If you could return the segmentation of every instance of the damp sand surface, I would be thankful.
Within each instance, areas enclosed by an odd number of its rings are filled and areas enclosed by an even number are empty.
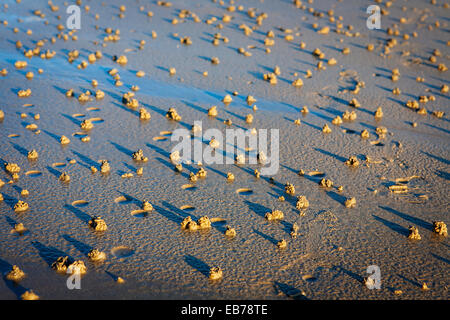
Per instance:
[[[449,299],[449,239],[432,233],[434,220],[449,223],[450,142],[449,95],[440,89],[449,82],[449,73],[437,70],[440,63],[450,65],[448,47],[449,9],[420,0],[397,3],[388,8],[390,14],[382,17],[382,30],[367,30],[365,9],[359,1],[315,1],[312,5],[323,17],[295,7],[291,1],[239,1],[245,10],[227,11],[227,7],[210,1],[174,1],[171,8],[142,3],[143,11],[136,5],[119,1],[91,2],[89,14],[82,8],[82,29],[75,33],[77,41],[58,39],[57,24],[64,24],[65,9],[62,1],[54,1],[60,12],[52,12],[46,1],[7,1],[8,8],[0,7],[0,20],[9,22],[0,26],[0,69],[7,68],[7,76],[0,75],[0,96],[5,119],[0,120],[0,163],[17,163],[21,168],[18,181],[1,169],[0,234],[0,272],[4,274],[17,264],[28,276],[17,286],[0,280],[0,299],[17,299],[30,288],[42,299],[144,299],[148,298],[219,299]],[[277,128],[280,135],[280,167],[276,176],[255,178],[256,165],[204,165],[208,177],[190,183],[189,172],[198,172],[198,165],[184,165],[181,173],[175,172],[169,158],[173,145],[169,134],[178,128],[190,129],[195,120],[203,120],[203,131],[214,127],[224,132],[228,118],[232,128]],[[82,290],[67,290],[65,277],[50,268],[60,255],[84,261],[88,271],[82,278]],[[369,265],[379,265],[383,288],[371,291],[362,283]],[[190,232],[179,227],[188,215],[195,221],[204,215],[214,219],[209,229]],[[54,50],[52,59],[24,58],[23,49],[32,49],[40,39],[48,39],[40,51]],[[344,26],[353,25],[352,36],[336,33],[327,13],[332,8],[336,19],[342,15]],[[265,11],[269,16],[247,37],[240,25],[258,26],[247,13],[248,8],[257,8],[256,16]],[[405,106],[408,100],[418,100],[422,94],[436,99],[423,105],[429,112],[424,116]],[[135,110],[122,103],[122,95],[133,86],[140,87],[134,94],[140,106]],[[357,119],[334,126],[331,121],[348,110],[357,112]],[[101,216],[109,228],[97,233],[87,223],[95,216]],[[172,25],[172,20],[184,8],[196,13],[202,22],[196,23],[190,15]],[[120,40],[103,45],[107,27],[120,30]],[[93,247],[107,254],[105,262],[93,263],[87,256]],[[76,67],[98,49],[104,56],[82,70]],[[210,283],[209,270],[217,266],[224,272],[220,283]],[[263,217],[274,209],[285,213],[282,221],[268,221]],[[264,75],[274,72],[275,65],[281,70],[275,86],[264,80]],[[299,195],[306,197],[311,205],[300,213],[295,207]],[[409,225],[417,227],[422,239],[418,241],[408,240]],[[173,122],[164,115],[173,106],[183,119]],[[319,47],[327,70],[317,70],[319,59],[311,54]],[[95,127],[79,136],[81,122],[89,118]],[[14,213],[14,206],[20,199],[30,204],[27,211]],[[118,87],[107,71],[116,68],[124,85]],[[77,97],[88,89],[94,94],[92,100],[80,104]],[[149,161],[137,163],[131,155],[141,148]],[[357,168],[344,165],[349,156],[356,156],[361,164]],[[142,107],[152,114],[150,120],[140,121],[138,108]],[[109,173],[100,174],[100,163],[105,158],[112,168]],[[274,46],[264,46],[267,31],[274,31]],[[383,46],[394,37],[398,43],[385,55]],[[81,55],[71,63],[67,61],[69,51],[77,49]],[[23,234],[9,232],[20,222],[28,231]],[[319,34],[313,24],[330,27],[329,34]],[[294,196],[284,193],[287,181],[296,187]],[[332,188],[318,187],[322,178],[333,180]],[[224,236],[228,224],[238,233],[231,239]],[[230,41],[212,45],[216,32]],[[127,65],[115,63],[112,56],[127,56]],[[142,213],[142,201],[150,201],[153,211]],[[397,23],[400,35],[390,35],[385,31]],[[18,98],[18,90],[32,89],[30,97]],[[208,108],[217,105],[218,117],[208,117]],[[26,154],[35,148],[39,159],[29,161]],[[247,104],[249,94],[256,99],[257,111]],[[400,69],[399,81],[391,81],[392,69]],[[354,208],[346,208],[345,201],[354,197],[357,202]],[[434,62],[427,61],[435,48],[441,51]],[[70,175],[70,183],[58,181],[63,171]],[[15,69],[15,61],[28,61],[25,69]],[[348,106],[353,97],[361,103],[359,109]],[[379,126],[387,129],[384,139],[376,135]],[[382,106],[383,118],[375,120],[374,112]],[[192,45],[183,45],[179,38],[190,36]],[[276,244],[285,238],[288,246],[280,251]],[[104,91],[104,99],[95,99],[96,89]],[[303,80],[302,88],[291,85],[298,77]],[[63,134],[72,141],[66,145],[59,144]],[[228,171],[236,177],[233,183],[225,181]],[[121,4],[127,7],[123,18],[118,17]],[[352,93],[360,80],[364,82],[358,94]],[[405,185],[400,193],[392,192],[394,185]],[[295,239],[290,236],[294,222],[298,227]],[[234,17],[230,22],[221,21],[225,13]],[[245,122],[247,114],[255,116],[251,125]],[[367,140],[359,135],[364,129],[371,135]],[[231,95],[232,102],[224,106],[224,96]],[[35,74],[31,81],[24,77],[29,70]],[[432,111],[444,111],[443,117],[432,116]],[[67,90],[74,89],[75,97],[66,97]],[[32,15],[39,8],[46,18]],[[211,64],[211,57],[219,57],[220,64]],[[37,130],[26,130],[30,124],[37,124]],[[146,72],[144,77],[135,77],[138,70]],[[120,178],[127,173],[134,174],[129,180]],[[326,63],[331,58],[338,60],[334,66]],[[21,196],[22,189],[30,191],[28,197]],[[321,132],[326,123],[332,132]],[[342,55],[343,48],[350,48],[350,54]],[[239,54],[239,47],[252,54]],[[366,50],[369,43],[374,45],[374,51]],[[218,20],[205,24],[213,15]],[[16,49],[18,39],[24,48]],[[391,93],[398,86],[400,95]],[[117,277],[127,280],[118,285]],[[142,176],[134,173],[143,167]],[[147,43],[139,50],[141,39]],[[99,87],[90,84],[96,78]],[[430,290],[421,290],[424,282]],[[305,105],[310,112],[300,112]]]

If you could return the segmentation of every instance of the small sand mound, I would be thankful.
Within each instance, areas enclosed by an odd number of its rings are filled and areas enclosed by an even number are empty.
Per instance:
[[[122,204],[131,202],[132,201],[128,198],[124,196],[120,196],[114,199],[115,204],[116,203],[120,203]]]
[[[97,107],[89,107],[85,109],[88,111],[98,111],[101,109]]]
[[[76,114],[72,114],[72,117],[79,118],[85,117],[86,115],[85,114],[77,113]]]
[[[172,135],[172,131],[160,131],[160,135],[166,136],[164,135],[170,135],[168,136]]]
[[[195,189],[196,187],[195,185],[191,184],[185,184],[181,186],[181,188],[187,190],[191,189]]]
[[[11,134],[7,136],[10,138],[17,138],[21,136],[18,134]]]
[[[117,246],[112,249],[111,248],[111,252],[115,257],[120,258],[125,258],[130,256],[134,254],[134,250],[126,246]]]
[[[246,188],[240,188],[236,190],[236,193],[239,194],[245,195],[249,195],[253,193],[253,190]]]

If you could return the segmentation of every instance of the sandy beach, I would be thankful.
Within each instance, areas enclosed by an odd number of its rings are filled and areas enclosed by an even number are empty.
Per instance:
[[[445,1],[334,1],[196,1],[117,1],[5,0],[0,7],[0,269],[0,299],[21,299],[31,290],[42,300],[53,299],[403,299],[449,300],[450,243],[442,225],[449,225],[450,148],[449,61],[450,7]],[[180,129],[191,130],[195,121],[201,121],[203,132],[209,129],[276,129],[279,134],[279,168],[276,174],[256,176],[263,164],[212,164],[182,163],[182,172],[177,172],[171,153],[175,144],[170,135]],[[87,272],[81,275],[81,289],[68,290],[67,274],[55,271],[56,259],[67,256],[69,261],[83,261]],[[71,3],[80,6],[81,24],[79,30],[68,30],[66,9]],[[366,8],[373,3],[381,8],[381,29],[368,29]],[[379,266],[381,289],[367,288],[368,266]],[[206,227],[193,230],[181,228],[188,215],[194,222],[207,215]],[[5,275],[17,265],[26,275],[16,282]],[[174,108],[181,119],[168,119],[168,108]],[[410,227],[416,227],[421,239],[410,235]],[[215,280],[211,272],[217,266],[222,273]],[[208,116],[210,107],[216,106],[217,116]],[[284,217],[278,220],[272,210],[280,210]],[[251,150],[247,156],[255,158],[258,150]],[[207,176],[195,175],[203,167]],[[320,186],[328,178],[333,186]],[[232,103],[222,102],[228,94]],[[63,135],[71,142],[61,144]]]

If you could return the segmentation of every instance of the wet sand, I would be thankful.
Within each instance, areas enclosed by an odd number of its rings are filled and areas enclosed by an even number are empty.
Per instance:
[[[46,1],[7,1],[0,9],[0,21],[8,20],[8,25],[0,24],[0,70],[6,68],[9,74],[0,77],[0,94],[4,118],[0,123],[0,163],[16,163],[22,168],[16,181],[2,167],[0,195],[0,273],[5,274],[16,264],[27,276],[16,285],[3,277],[0,283],[0,299],[18,299],[29,289],[45,299],[449,299],[449,238],[433,233],[433,221],[449,222],[450,136],[448,93],[441,92],[441,85],[449,85],[449,73],[437,70],[440,63],[450,65],[448,47],[449,9],[423,1],[395,1],[381,20],[381,30],[366,29],[365,1],[316,1],[305,6],[323,14],[323,18],[294,6],[291,1],[238,1],[244,11],[227,12],[228,5],[206,1],[173,1],[172,7],[157,6],[156,2],[82,1],[82,29],[76,32],[77,41],[58,39],[57,25],[66,23],[64,2],[54,0],[60,11],[52,12]],[[195,120],[203,120],[203,130],[210,128],[226,129],[225,119],[233,120],[231,128],[280,128],[280,169],[271,182],[268,177],[256,178],[254,172],[260,165],[205,165],[208,175],[190,188],[189,172],[198,172],[199,166],[183,164],[183,173],[176,173],[169,157],[173,147],[169,134],[178,128],[190,129]],[[84,261],[88,271],[81,279],[82,290],[67,290],[66,277],[50,267],[61,255]],[[124,106],[121,96],[135,85],[140,86],[134,97],[151,115],[151,120],[139,120],[139,110]],[[216,218],[209,229],[188,232],[179,226],[187,216]],[[53,59],[25,58],[22,50],[34,48],[38,40],[56,38],[54,45],[47,41],[40,51],[54,50]],[[368,265],[381,267],[381,290],[368,290],[363,281]],[[338,35],[326,12],[332,8],[336,18],[342,15],[343,31],[351,24],[359,36]],[[405,106],[408,100],[418,100],[422,94],[436,99],[420,106],[429,110],[425,116]],[[89,89],[94,95],[97,88],[106,93],[104,99],[80,103],[77,96]],[[107,28],[120,29],[120,40],[102,47]],[[347,110],[356,112],[357,118],[337,126],[331,122]],[[103,218],[108,230],[97,232],[87,224],[95,215]],[[98,49],[104,56],[82,70],[76,67]],[[250,7],[268,15],[260,27],[246,12]],[[262,78],[277,66],[282,70],[274,86]],[[92,248],[106,253],[106,261],[94,262],[87,258]],[[318,59],[311,54],[317,47],[324,53],[326,70],[317,70]],[[267,221],[265,213],[280,209],[285,214],[282,221]],[[295,204],[299,195],[306,196],[310,205],[300,214]],[[182,8],[195,12],[202,22],[195,23],[192,17],[178,18]],[[208,279],[212,267],[220,267],[224,276],[215,282]],[[108,71],[116,67],[124,84],[118,88]],[[408,240],[409,226],[417,226],[422,240]],[[167,120],[166,113],[173,106],[182,117],[181,121]],[[20,199],[30,206],[25,212],[14,212],[14,206]],[[141,148],[148,162],[133,161],[132,154]],[[100,173],[100,160],[106,159],[112,168],[108,174]],[[268,31],[273,30],[275,45],[266,47],[264,41]],[[384,56],[384,44],[394,37],[398,43]],[[239,26],[243,24],[258,27],[247,37]],[[113,56],[126,55],[128,62],[123,66],[113,61]],[[319,34],[312,24],[331,27],[328,34]],[[333,188],[318,187],[322,177],[333,181]],[[10,231],[20,222],[29,230],[22,234]],[[395,193],[390,186],[407,184],[407,192]],[[69,64],[68,53],[76,48],[81,55]],[[94,127],[86,132],[79,125],[90,118]],[[358,168],[344,164],[353,155],[360,162]],[[236,229],[236,237],[225,237],[227,224]],[[216,32],[230,40],[212,45]],[[256,113],[246,101],[248,94],[256,98]],[[296,186],[294,196],[285,193],[287,181]],[[378,141],[377,127],[386,127],[387,135]],[[150,201],[153,211],[142,212],[142,201]],[[208,117],[208,108],[217,105],[217,118]],[[385,31],[397,23],[399,35],[390,35]],[[358,94],[351,94],[359,80],[365,82]],[[435,62],[428,61],[435,48],[441,51]],[[18,91],[32,89],[29,97],[19,98]],[[15,69],[15,61],[28,61],[24,69]],[[399,81],[390,80],[394,68],[400,71]],[[346,208],[346,199],[356,198],[354,208]],[[228,94],[234,99],[227,107],[221,100]],[[348,105],[354,97],[362,105],[357,109]],[[294,222],[298,225],[297,238],[290,237]],[[28,153],[35,148],[38,159],[28,160]],[[70,177],[69,183],[58,180],[65,171]],[[373,116],[380,106],[384,116],[379,120]],[[66,146],[59,143],[63,134],[71,140]],[[291,85],[298,77],[303,80],[302,88]],[[244,120],[250,112],[255,117],[251,125]],[[118,17],[122,3],[127,7],[123,18]],[[288,242],[283,250],[276,246],[283,238]],[[182,37],[190,37],[192,45],[181,44]],[[442,119],[432,115],[432,111],[444,111]],[[359,137],[362,130],[369,131],[369,139]],[[235,176],[234,182],[226,182],[229,171]],[[75,97],[65,97],[68,89],[74,89]],[[36,123],[40,134],[26,127]],[[223,14],[233,16],[230,22],[222,21]],[[326,134],[321,131],[326,123],[332,131]],[[43,19],[33,14],[36,9],[45,14]],[[211,57],[219,57],[220,64],[211,64]],[[337,59],[337,65],[326,64],[331,57]],[[249,56],[239,53],[239,47],[253,54]],[[23,42],[23,49],[16,49],[16,40]],[[346,46],[351,50],[347,56],[340,52]],[[25,77],[30,70],[35,75],[31,81]],[[402,91],[398,96],[391,92],[396,86]],[[204,22],[212,17],[218,18],[211,25]],[[98,88],[91,87],[92,79],[98,80]],[[140,69],[146,73],[142,78],[135,75]],[[122,179],[122,175],[133,172],[133,177]],[[294,31],[287,35],[280,27]],[[374,51],[365,49],[372,42]],[[310,113],[300,112],[305,105]],[[421,290],[424,282],[430,290]],[[312,78],[305,77],[309,68]],[[146,44],[139,50],[141,39]]]

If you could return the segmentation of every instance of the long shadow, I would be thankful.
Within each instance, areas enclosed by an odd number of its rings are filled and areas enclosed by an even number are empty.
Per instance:
[[[422,285],[416,281],[409,279],[404,276],[400,274],[397,274],[397,276],[408,282],[417,287],[422,288]]]
[[[53,175],[57,178],[59,178],[61,176],[61,172],[55,169],[50,166],[47,166],[46,169]]]
[[[16,221],[8,216],[5,216],[5,218],[7,222],[10,226],[14,228],[14,227],[17,223]]]
[[[342,50],[342,49],[328,45],[323,45],[323,47],[336,51],[340,53]]]
[[[450,99],[450,96],[449,96],[445,94],[443,94],[439,91],[432,91],[432,93],[439,96],[443,98]],[[448,119],[442,118],[444,120],[449,121]],[[440,90],[440,88],[436,89],[439,90]]]
[[[360,125],[367,128],[372,130],[375,131],[376,131],[376,127],[363,122],[360,122]]]
[[[298,112],[299,110],[300,112],[300,108],[296,107],[295,106],[285,102],[278,102],[281,104],[294,110]]]
[[[448,160],[439,156],[434,155],[424,151],[421,151],[421,153],[426,155],[439,161],[444,163],[445,164],[450,164],[450,160]]]
[[[225,110],[225,112],[243,121],[245,121],[245,117],[237,114],[228,110]]]
[[[166,112],[168,112],[164,110],[155,106],[142,102],[140,103],[145,107],[154,111],[164,117],[166,116]]]
[[[79,219],[83,222],[87,224],[92,217],[75,207],[71,205],[65,203],[64,208],[70,211]]]
[[[328,107],[324,108],[326,107],[315,106],[319,109],[329,113],[336,116],[341,116],[342,114],[342,112],[336,109]]]
[[[384,219],[375,215],[372,215],[376,220],[382,223],[389,228],[394,231],[398,233],[403,236],[407,236],[409,234],[408,229],[405,228],[397,224],[390,221]]]
[[[208,113],[207,109],[202,108],[196,105],[185,100],[181,100],[181,102],[195,110],[199,111],[199,112],[207,114]]]
[[[153,206],[156,212],[157,212],[169,220],[173,222],[178,225],[180,225],[184,218],[182,218],[176,214],[157,205],[155,205]]]
[[[334,191],[326,191],[326,194],[331,198],[341,204],[345,206],[346,197],[343,196],[339,194]]]
[[[334,266],[330,269],[333,270],[340,271],[344,273],[352,278],[357,281],[361,283],[363,282],[364,278],[358,274],[355,273],[340,266]]]
[[[62,251],[53,247],[48,247],[44,245],[38,241],[34,241],[30,243],[37,249],[39,254],[43,260],[47,263],[49,267],[60,257],[63,256],[69,256],[69,259],[72,259],[69,255]]]
[[[401,107],[405,107],[405,103],[403,101],[396,99],[395,99],[391,97],[387,97],[387,99],[400,105]]]
[[[28,151],[24,148],[14,143],[11,143],[12,146],[20,153],[25,156],[28,156]]]
[[[341,162],[345,163],[345,162],[347,159],[343,157],[336,154],[334,154],[328,151],[318,148],[313,148],[317,151],[323,154],[334,158]]]
[[[72,122],[74,124],[79,127],[81,123],[81,121],[71,116],[66,114],[60,113],[60,115],[61,115]]]
[[[435,174],[440,177],[449,181],[450,181],[450,173],[439,170],[436,170]]]
[[[95,161],[84,155],[74,150],[71,150],[72,153],[80,158],[80,160],[84,162],[85,163],[87,168],[93,167],[97,167],[99,164]]]
[[[253,231],[260,236],[266,240],[272,243],[272,244],[276,244],[279,242],[276,239],[257,230],[253,228]]]
[[[387,92],[388,92],[392,93],[392,89],[386,87],[376,84],[375,85],[375,86]]]
[[[94,248],[90,246],[82,242],[81,242],[66,234],[62,236],[64,239],[70,243],[79,251],[84,255],[87,256],[89,252]]]
[[[315,68],[317,66],[314,63],[299,59],[293,59],[296,61],[302,64],[311,66],[311,67]]]
[[[449,260],[445,258],[440,256],[433,253],[430,254],[435,258],[444,262],[448,264],[450,264],[450,260]]]
[[[186,255],[184,258],[185,262],[190,266],[205,276],[209,278],[209,276],[210,266],[204,262],[197,258],[191,255]]]
[[[174,206],[166,201],[163,201],[162,204],[163,205],[169,210],[170,210],[176,214],[182,219],[190,215],[185,212],[187,211],[184,211]],[[192,219],[198,220],[197,219],[197,218],[191,215]]]
[[[200,55],[197,57],[205,61],[210,62],[211,62],[211,58],[204,56]]]
[[[136,116],[139,116],[139,112],[136,110],[134,110],[125,106],[121,104],[116,102],[112,102],[112,104],[118,107],[123,110],[128,112]]]
[[[136,170],[136,168],[132,166],[125,162],[122,162],[123,165],[129,170],[133,172],[137,171]]]
[[[16,295],[17,299],[20,299],[22,294],[26,292],[28,290],[19,284],[13,281],[8,280],[4,278],[5,283],[8,288]],[[2,259],[0,259],[0,273],[3,275],[8,272],[12,269],[12,265],[6,261]]]
[[[62,94],[63,94],[65,95],[68,89],[64,89],[59,87],[55,85],[52,87],[55,89]]]
[[[118,275],[112,273],[109,271],[105,270],[105,273],[110,276],[113,280],[113,281],[117,281],[119,277],[120,276],[116,276]]]
[[[322,127],[321,129],[320,127],[313,124],[305,121],[304,120],[300,123],[305,124],[308,126],[320,131],[322,131]]]
[[[349,106],[349,102],[341,98],[335,96],[329,95],[327,97],[338,103],[342,104],[346,106]]]
[[[432,224],[419,218],[414,217],[410,215],[400,212],[392,208],[385,206],[378,206],[382,209],[392,213],[412,223],[428,230],[433,231],[433,229]]]
[[[317,117],[318,117],[325,120],[326,121],[332,122],[331,121],[334,119],[332,118],[317,112],[311,111],[310,112],[311,114],[316,116]]]
[[[13,185],[12,187],[18,194],[22,194],[21,193],[23,189],[22,187],[15,185]]]
[[[209,172],[209,170],[213,172],[214,172],[219,175],[225,178],[227,177],[227,174],[214,168],[210,166],[208,166],[206,167]]]
[[[447,134],[450,134],[450,130],[449,130],[442,128],[426,123],[423,124],[425,125],[432,128],[436,129],[443,132]]]
[[[272,210],[264,206],[257,203],[252,202],[247,200],[243,201],[248,205],[249,209],[255,213],[256,214],[263,218],[265,218],[265,214],[268,212],[271,212]]]
[[[170,154],[170,153],[155,145],[150,143],[145,144],[150,148],[154,150],[163,156],[163,157],[168,158],[169,158]]]
[[[375,69],[378,71],[384,72],[390,74],[392,73],[392,71],[388,69],[381,67],[376,66]]]
[[[48,131],[44,129],[42,129],[42,133],[43,132],[52,138],[59,143],[60,143],[60,136],[59,136]]]
[[[350,45],[364,50],[367,48],[365,47],[364,46],[354,42],[349,42]]]
[[[189,178],[189,176],[184,170],[180,173],[174,170],[175,166],[168,161],[159,157],[156,157],[155,160],[156,160],[162,164],[175,173],[181,174],[183,177],[188,178]]]
[[[112,145],[119,151],[130,157],[131,157],[134,151],[131,150],[124,147],[117,143],[110,141],[108,142]]]
[[[248,74],[252,75],[252,76],[258,80],[263,81],[264,81],[264,74],[258,71],[248,71]]]
[[[4,203],[8,205],[11,209],[14,209],[14,205],[18,202],[18,199],[10,195],[6,194],[3,193]]]
[[[291,298],[295,300],[310,300],[305,296],[304,296],[300,290],[287,284],[275,281],[274,284],[275,289],[279,290],[280,291],[288,297]]]
[[[105,93],[105,95],[108,95],[113,98],[113,99],[118,101],[122,101],[122,97],[116,93],[112,91],[103,90]],[[107,68],[108,70],[111,68]]]
[[[216,99],[221,102],[223,98],[224,97],[212,91],[205,90],[204,92],[208,95]]]
[[[124,192],[119,191],[117,192],[121,194],[121,195],[127,199],[127,203],[133,203],[139,206],[142,204],[142,203],[143,202],[138,199]]]

